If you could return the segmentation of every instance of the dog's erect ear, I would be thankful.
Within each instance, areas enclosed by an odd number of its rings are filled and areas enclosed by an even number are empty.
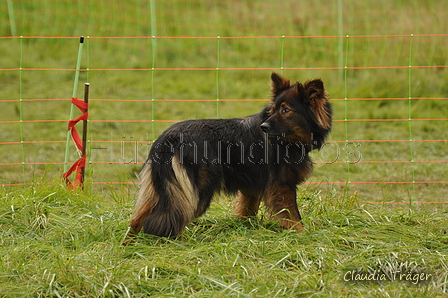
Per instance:
[[[316,79],[311,81],[307,81],[304,86],[306,95],[307,97],[310,102],[314,100],[315,99],[323,99],[327,100],[326,96],[327,98],[326,92],[324,88],[324,84],[321,79]]]
[[[331,108],[328,102],[328,95],[324,87],[324,83],[320,79],[316,79],[311,81],[307,81],[304,85],[305,93],[309,103],[311,109],[315,115],[319,125],[328,130],[331,126]]]
[[[274,98],[282,91],[289,88],[290,86],[290,80],[285,78],[278,74],[274,72],[271,75],[271,91],[273,95]]]

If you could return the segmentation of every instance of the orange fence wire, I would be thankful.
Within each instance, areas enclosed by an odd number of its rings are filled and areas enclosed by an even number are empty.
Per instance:
[[[65,71],[70,72],[81,71],[85,73],[91,73],[103,71],[113,72],[130,71],[145,71],[153,73],[159,71],[207,71],[212,72],[265,70],[266,71],[285,71],[290,70],[305,71],[328,70],[343,71],[374,70],[425,70],[446,71],[448,65],[429,63],[425,65],[363,65],[348,65],[343,65],[288,67],[281,66],[277,67],[146,67],[142,68],[128,67],[112,68],[96,67],[84,67],[80,69],[60,67],[49,67],[45,68],[33,67],[24,67],[0,68],[0,72],[21,72],[46,71],[50,72]],[[162,40],[172,39],[177,40],[223,40],[262,39],[294,40],[307,39],[319,40],[326,39],[350,40],[371,38],[378,39],[403,37],[412,39],[427,37],[447,38],[448,34],[414,34],[406,35],[401,34],[397,35],[366,35],[322,36],[270,36],[248,37],[235,36],[195,37],[152,36],[134,37],[109,37],[91,36],[86,38],[92,42],[99,40],[133,39]],[[425,143],[443,144],[448,141],[447,135],[425,139],[416,139],[404,135],[404,139],[352,139],[348,137],[329,141],[330,144],[342,144],[351,142],[362,143],[409,143],[412,151],[412,144]],[[439,117],[365,118],[348,118],[339,113],[339,118],[334,119],[334,122],[343,125],[354,122],[368,123],[373,122],[417,122],[448,121],[448,117]],[[375,184],[394,185],[448,185],[447,177],[442,177],[436,181],[426,181],[411,179],[400,181],[357,181],[353,176],[347,181],[338,181],[318,182],[339,185],[351,184],[356,185],[370,185]],[[359,97],[335,98],[331,101],[344,104],[346,109],[350,103],[379,101],[406,102],[413,100],[431,100],[445,102],[448,97],[432,96],[405,97],[392,97],[365,98]],[[165,102],[179,103],[200,102],[218,102],[217,98],[201,99],[188,99],[174,98],[164,99],[153,96],[149,99],[103,98],[91,99],[91,102],[105,103],[128,102],[154,103]],[[440,155],[440,158],[421,160],[415,160],[411,158],[404,160],[358,160],[356,164],[411,164],[434,164],[443,165],[448,162],[445,155]],[[36,140],[1,140],[0,145],[4,148],[14,145],[65,144],[64,140],[42,140],[47,136],[36,134]],[[177,119],[129,119],[92,119],[88,122],[95,123],[173,123],[181,121]],[[0,120],[0,131],[2,125],[15,125],[49,123],[63,123],[69,121],[63,117],[56,119],[15,119],[11,118]],[[69,102],[70,98],[0,98],[0,104],[13,103],[36,103],[49,104],[55,102]],[[20,160],[5,160],[0,163],[0,167],[12,166],[63,165],[64,163],[58,160],[50,160],[46,162],[31,161],[23,158]],[[96,144],[125,144],[150,145],[153,140],[88,140],[92,149],[102,149],[93,147]],[[12,39],[26,40],[33,39],[76,39],[80,37],[11,36],[13,37],[0,37],[5,40]],[[219,102],[264,102],[268,99],[254,98],[228,98],[219,100]],[[129,164],[132,162],[118,161],[104,161],[90,160],[88,165],[118,165]],[[136,182],[122,181],[94,181],[93,184],[133,184]],[[1,186],[16,186],[24,183],[12,183],[4,182]],[[443,200],[440,202],[414,201],[418,203],[448,203]],[[347,161],[331,161],[332,164],[347,164]],[[405,202],[380,202],[370,201],[370,203],[407,203]],[[144,162],[135,160],[132,164],[141,164]],[[324,164],[329,162],[321,161],[316,161],[317,164]],[[317,182],[306,182],[311,185]]]

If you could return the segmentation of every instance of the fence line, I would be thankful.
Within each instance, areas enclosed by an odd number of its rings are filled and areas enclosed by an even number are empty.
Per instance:
[[[440,65],[418,65],[416,66],[353,66],[341,67],[337,66],[333,67],[254,67],[250,68],[248,67],[244,68],[240,67],[220,67],[219,71],[250,70],[270,70],[274,71],[285,70],[351,70],[374,69],[403,69],[418,68],[422,69],[429,68],[448,68],[448,66]],[[69,69],[47,68],[18,68],[0,69],[0,71],[69,71],[216,71],[217,69],[212,67],[204,68],[195,68],[191,67],[179,68],[156,68],[100,68],[78,69]]]
[[[96,123],[94,122],[101,123],[111,122],[124,123],[177,123],[183,120],[130,120],[108,119],[104,119],[102,120],[89,120],[89,122]],[[334,119],[333,122],[405,122],[410,120],[408,119],[348,119],[344,120],[340,119]],[[12,120],[0,121],[0,124],[13,123],[38,123],[59,122],[66,122],[70,120],[48,120],[42,119],[44,120]],[[412,121],[448,121],[448,118],[424,118],[422,119],[412,119]]]
[[[148,99],[100,98],[90,100],[91,102],[106,103],[151,103],[151,119],[146,120],[132,119],[93,119],[88,121],[94,124],[121,123],[150,123],[152,136],[146,140],[107,140],[101,139],[89,140],[91,150],[105,148],[92,148],[94,144],[149,145],[154,141],[154,124],[166,124],[179,122],[179,119],[156,119],[154,112],[158,103],[216,103],[216,116],[219,117],[220,102],[268,102],[263,98],[220,98],[220,87],[219,82],[223,80],[221,75],[228,71],[291,71],[295,70],[306,71],[326,70],[343,72],[344,95],[330,100],[342,104],[345,111],[333,120],[336,124],[344,124],[344,133],[340,133],[339,139],[327,141],[331,144],[365,143],[370,144],[379,143],[404,144],[409,152],[409,159],[390,160],[393,156],[382,160],[358,160],[356,164],[365,165],[398,164],[409,165],[411,176],[406,182],[402,177],[392,178],[398,181],[361,181],[356,178],[353,169],[354,162],[342,161],[326,162],[317,160],[315,164],[325,164],[346,165],[347,181],[307,182],[306,184],[321,183],[339,185],[370,185],[374,184],[395,185],[447,185],[448,181],[430,178],[425,182],[415,176],[415,164],[445,165],[448,161],[441,157],[420,158],[415,155],[415,144],[441,144],[448,141],[444,135],[440,137],[432,135],[430,139],[421,139],[415,135],[418,129],[411,127],[415,123],[428,123],[436,121],[448,121],[447,117],[430,117],[413,112],[415,100],[446,101],[448,97],[438,96],[421,96],[413,97],[411,80],[414,71],[425,70],[445,71],[448,66],[440,63],[425,62],[415,63],[413,47],[416,38],[437,37],[441,38],[448,37],[448,34],[400,34],[398,35],[347,35],[325,36],[264,36],[242,37],[235,36],[187,37],[158,36],[124,37],[86,37],[87,43],[89,40],[144,39],[152,41],[173,39],[178,40],[215,40],[217,46],[216,67],[155,67],[156,58],[154,47],[149,61],[152,67],[139,68],[131,67],[106,68],[102,67],[91,67],[89,44],[87,44],[87,64],[77,68],[40,67],[24,66],[20,58],[20,67],[0,68],[4,72],[20,72],[20,92],[19,99],[8,98],[0,99],[0,103],[20,103],[20,119],[3,119],[0,123],[6,125],[21,125],[45,123],[65,123],[68,119],[23,119],[22,111],[28,109],[23,103],[46,103],[71,101],[67,98],[23,98],[22,90],[24,82],[22,76],[28,72],[38,71],[59,72],[81,72],[88,76],[96,72],[146,71],[151,73],[151,93]],[[284,67],[285,40],[293,39],[342,39],[346,44],[344,64],[310,67]],[[359,70],[408,70],[408,96],[374,97],[348,97],[347,72]],[[155,72],[180,71],[190,72],[198,71],[215,72],[214,81],[216,90],[210,89],[210,94],[217,94],[206,99],[157,98],[154,88]],[[279,67],[222,67],[221,60],[224,51],[221,40],[244,40],[277,39],[282,42],[278,46],[280,52]],[[390,65],[385,64],[378,66],[349,64],[348,57],[355,54],[349,52],[353,39],[409,38],[409,50],[405,51],[409,61]],[[374,123],[408,123],[407,134],[403,134],[403,139],[361,139],[351,136],[352,128],[348,128],[350,123]],[[349,116],[349,108],[351,104],[374,101],[399,102],[407,103],[407,113],[389,118],[382,116],[365,118]],[[0,145],[21,145],[24,153],[24,145],[65,144],[63,140],[30,140],[21,136],[20,141],[1,141]],[[23,152],[21,162],[2,162],[0,166],[11,166],[66,165],[66,162],[40,162],[27,160]],[[24,55],[22,41],[28,39],[79,39],[79,37],[11,36],[13,37],[0,37],[0,39],[20,39],[20,56]],[[143,164],[139,161],[132,162],[116,161],[88,161],[88,165],[108,165]],[[93,180],[91,184],[134,184],[134,182],[110,181],[99,181]],[[27,183],[6,183],[1,186],[25,185]]]
[[[279,36],[106,36],[86,36],[87,39],[283,39],[281,38],[290,39],[328,38],[384,38],[407,37],[448,37],[448,33],[446,34],[388,34],[380,35],[376,34],[368,35],[315,35],[293,36],[277,35]],[[0,36],[0,39],[79,39],[79,37],[71,36]]]
[[[153,101],[170,102],[170,101],[174,102],[178,101],[183,102],[215,102],[217,99],[91,99],[91,101],[120,102],[149,102]],[[331,102],[338,101],[345,101],[343,100],[352,101],[401,101],[408,101],[410,98],[400,97],[398,98],[349,98],[345,99],[339,98],[331,98]],[[39,99],[16,99],[0,100],[0,103],[5,102],[27,102],[50,101],[66,101],[70,102],[72,99],[64,98],[55,99],[45,98],[41,98]],[[237,102],[244,101],[265,102],[269,99],[264,98],[262,99],[220,99],[220,101],[239,101]],[[432,100],[430,99],[439,100],[448,100],[448,97],[414,97],[411,99],[417,100],[421,99]]]

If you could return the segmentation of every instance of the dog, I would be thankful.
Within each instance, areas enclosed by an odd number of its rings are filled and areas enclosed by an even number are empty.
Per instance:
[[[160,135],[151,147],[148,158],[141,171],[139,190],[135,205],[135,211],[130,222],[130,234],[134,235],[140,232],[165,237],[175,237],[181,235],[188,224],[206,212],[215,193],[222,191],[236,196],[233,214],[244,219],[256,216],[262,200],[280,226],[300,232],[304,231],[296,200],[296,187],[312,173],[313,167],[309,154],[312,150],[321,148],[332,126],[332,108],[323,82],[319,79],[308,81],[303,84],[298,82],[291,85],[289,80],[274,72],[271,76],[271,101],[260,113],[242,118],[189,120],[174,124]]]

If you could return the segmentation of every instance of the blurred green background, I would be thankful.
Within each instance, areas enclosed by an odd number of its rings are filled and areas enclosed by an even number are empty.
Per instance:
[[[448,76],[448,1],[352,1],[217,1],[207,0],[185,1],[56,1],[11,0],[0,3],[0,183],[5,185],[20,184],[58,178],[63,172],[66,135],[79,46],[79,36],[85,36],[77,96],[83,99],[83,83],[90,82],[90,106],[87,179],[89,184],[101,189],[111,184],[126,185],[134,192],[136,178],[152,141],[173,122],[186,119],[240,117],[258,112],[269,99],[269,75],[276,70],[293,81],[322,78],[333,101],[335,123],[328,145],[314,156],[316,171],[304,187],[327,191],[342,190],[358,191],[361,201],[446,201],[447,182]],[[77,159],[75,148],[71,146],[70,163]]]

